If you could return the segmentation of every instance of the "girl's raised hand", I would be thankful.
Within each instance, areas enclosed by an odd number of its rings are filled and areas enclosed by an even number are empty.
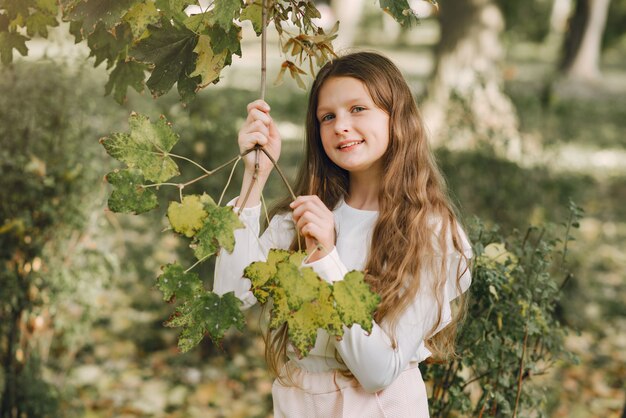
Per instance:
[[[305,238],[307,253],[311,254],[319,243],[322,248],[309,257],[308,262],[316,261],[332,251],[335,244],[335,234],[334,215],[316,195],[311,195],[307,196],[300,196],[294,201],[290,205],[293,211],[293,218],[297,229]]]
[[[281,145],[280,135],[276,126],[270,115],[270,107],[264,100],[257,100],[248,104],[247,109],[247,116],[246,120],[239,131],[238,140],[239,148],[241,153],[252,148],[257,144],[263,146],[274,159],[278,161],[280,155]],[[271,162],[266,155],[259,151],[259,175],[264,176],[268,176],[273,166]],[[245,168],[247,172],[253,173],[255,169],[255,152],[251,152],[244,157]]]

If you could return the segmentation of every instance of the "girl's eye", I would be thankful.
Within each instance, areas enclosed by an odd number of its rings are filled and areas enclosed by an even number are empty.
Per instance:
[[[352,112],[355,113],[360,112],[365,110],[366,109],[362,106],[355,106],[352,108]]]
[[[331,114],[327,114],[323,116],[322,115],[321,122],[324,122],[330,120],[335,116]]]

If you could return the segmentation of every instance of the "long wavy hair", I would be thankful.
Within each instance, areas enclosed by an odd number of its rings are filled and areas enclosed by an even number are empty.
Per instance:
[[[379,213],[374,229],[365,268],[367,282],[382,298],[374,316],[376,322],[383,325],[395,344],[395,327],[399,317],[414,299],[422,281],[421,271],[437,272],[432,289],[439,308],[439,315],[425,342],[435,361],[444,361],[454,355],[454,344],[457,326],[466,311],[465,296],[461,296],[451,322],[442,330],[432,335],[442,322],[442,312],[447,275],[448,253],[464,257],[454,208],[447,194],[447,186],[430,149],[418,108],[407,84],[399,70],[389,59],[376,53],[358,52],[338,57],[320,69],[310,91],[306,121],[305,161],[301,166],[294,191],[298,195],[317,195],[331,211],[349,192],[349,173],[332,162],[323,150],[319,123],[316,116],[320,89],[327,80],[334,77],[352,77],[363,82],[375,104],[389,114],[389,145],[383,157],[384,171],[378,198]],[[287,360],[287,324],[276,330],[268,331],[266,338],[266,358],[270,371],[280,379],[280,372]],[[291,198],[287,197],[273,208],[270,215],[288,211]],[[460,278],[464,272],[457,268],[456,287],[460,294]],[[292,249],[298,249],[297,238],[293,238]],[[454,248],[447,248],[450,241]]]

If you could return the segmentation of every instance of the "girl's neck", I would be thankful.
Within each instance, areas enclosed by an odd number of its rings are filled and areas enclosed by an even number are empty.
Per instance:
[[[378,201],[381,177],[381,175],[372,175],[371,171],[367,173],[350,173],[349,193],[345,200],[348,205],[353,208],[363,210],[378,210]]]

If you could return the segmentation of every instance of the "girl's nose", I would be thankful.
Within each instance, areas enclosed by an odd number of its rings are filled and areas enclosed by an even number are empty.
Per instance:
[[[337,115],[336,117],[335,115],[335,123],[334,125],[336,134],[340,134],[344,133],[349,132],[351,126],[350,123],[349,118],[345,116],[341,116]]]

